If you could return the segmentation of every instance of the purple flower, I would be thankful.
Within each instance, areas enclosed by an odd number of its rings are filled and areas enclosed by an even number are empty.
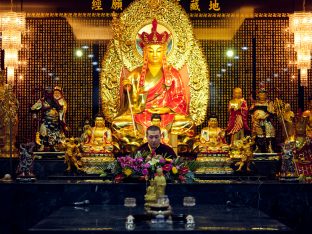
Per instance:
[[[166,160],[164,158],[160,158],[159,161],[159,163],[164,164],[166,163]]]
[[[145,176],[146,175],[148,175],[148,170],[146,168],[142,170],[142,174]]]
[[[147,169],[148,168],[150,168],[150,164],[148,163],[144,164],[143,167]]]

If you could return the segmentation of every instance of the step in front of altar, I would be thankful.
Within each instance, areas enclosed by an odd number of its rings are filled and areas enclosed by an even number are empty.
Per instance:
[[[83,153],[81,158],[80,160],[82,164],[82,171],[86,173],[87,174],[103,174],[105,170],[109,165],[115,161],[115,158],[113,154],[111,153],[101,153],[103,154],[97,153]]]
[[[199,166],[200,167],[196,170],[195,174],[207,174],[211,175],[224,174],[228,175],[233,173],[233,169],[231,167],[232,162],[229,156],[228,152],[203,152],[199,153],[196,159],[196,161]]]

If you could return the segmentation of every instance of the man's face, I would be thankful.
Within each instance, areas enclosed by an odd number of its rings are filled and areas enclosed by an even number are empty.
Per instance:
[[[149,146],[153,149],[155,149],[159,146],[161,138],[161,134],[160,131],[156,130],[157,131],[150,131],[150,129],[147,133],[147,138]]]

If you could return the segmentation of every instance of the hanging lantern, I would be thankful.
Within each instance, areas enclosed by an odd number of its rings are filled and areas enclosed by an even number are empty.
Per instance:
[[[26,21],[25,18],[25,13],[19,13],[11,11],[9,12],[5,12],[0,15],[0,30],[2,33],[2,49],[4,49],[4,59],[5,67],[7,67],[7,76],[10,81],[14,80],[14,71],[18,66],[18,52],[21,48],[21,38],[22,34],[25,30]]]
[[[312,12],[296,12],[289,16],[289,24],[290,30],[294,35],[294,48],[297,53],[297,67],[300,71],[301,85],[306,87],[308,84],[308,71],[311,67],[311,61],[312,39]]]

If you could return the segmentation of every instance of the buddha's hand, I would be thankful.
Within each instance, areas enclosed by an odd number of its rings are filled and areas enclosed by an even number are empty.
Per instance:
[[[146,110],[149,112],[153,114],[166,114],[171,112],[170,108],[166,107],[153,107],[149,109]]]
[[[131,80],[126,79],[124,80],[123,81],[123,86],[125,91],[129,91],[130,92],[131,91],[132,85],[130,81]]]

